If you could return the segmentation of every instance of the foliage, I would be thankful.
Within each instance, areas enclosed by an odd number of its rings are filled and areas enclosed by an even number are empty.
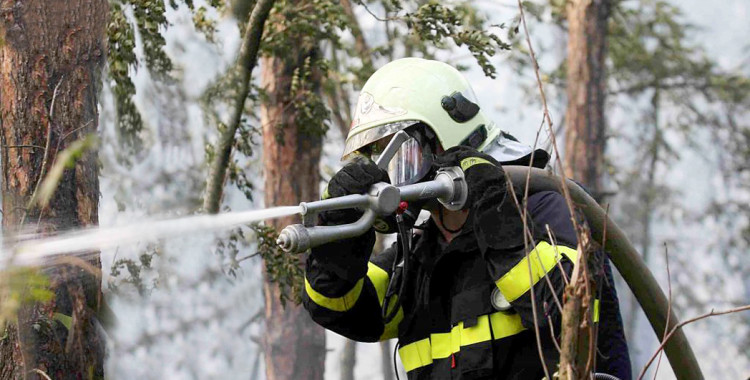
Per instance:
[[[0,332],[0,341],[5,331],[6,322],[12,321],[16,318],[18,309],[24,305],[50,301],[54,296],[48,277],[38,270],[33,268],[15,267],[11,267],[0,270],[0,299],[3,301],[0,304],[0,326],[2,326],[2,332]]]
[[[301,301],[301,296],[304,285],[304,273],[298,256],[289,254],[281,250],[275,242],[279,235],[273,227],[258,224],[251,227],[256,235],[258,247],[258,253],[263,259],[266,269],[266,274],[270,281],[278,284],[280,292],[280,300],[283,306],[287,301],[291,301],[298,305]]]
[[[137,135],[142,129],[142,119],[132,99],[135,94],[135,86],[130,78],[130,69],[137,67],[137,60],[135,52],[135,36],[134,29],[128,20],[120,3],[112,3],[110,10],[110,21],[108,25],[108,59],[109,76],[113,84],[112,89],[115,100],[117,119],[116,123],[122,139],[126,141],[124,145],[137,151],[139,143]]]
[[[489,58],[493,56],[497,50],[510,50],[510,45],[503,41],[496,35],[477,28],[471,27],[477,24],[481,25],[481,20],[477,18],[476,10],[465,3],[452,8],[447,7],[435,2],[429,2],[421,5],[414,13],[407,13],[404,17],[404,21],[411,31],[422,41],[441,46],[446,39],[450,39],[459,47],[466,45],[486,75],[491,78],[495,78],[496,69],[490,62]],[[469,25],[468,29],[463,25]]]
[[[164,50],[166,42],[161,32],[169,26],[166,16],[166,8],[164,0],[116,0],[110,2],[110,20],[107,28],[109,53],[107,58],[108,64],[108,73],[115,101],[117,129],[124,147],[130,149],[130,155],[140,152],[142,141],[139,135],[143,128],[143,121],[140,113],[132,100],[137,90],[130,76],[132,71],[137,70],[141,63],[136,53],[136,29],[140,42],[140,46],[147,70],[157,80],[170,81],[173,64]],[[184,0],[184,4],[194,13],[193,21],[195,28],[203,33],[209,41],[213,41],[213,35],[215,31],[215,21],[207,17],[207,7],[195,8],[192,0]],[[224,9],[224,0],[209,0],[208,5],[218,10]],[[169,0],[169,5],[176,10],[180,5],[179,1]]]
[[[148,284],[143,276],[144,272],[153,269],[152,264],[155,258],[160,255],[160,249],[156,246],[151,245],[147,250],[139,255],[137,260],[127,259],[123,259],[115,260],[110,269],[110,279],[108,286],[111,292],[116,293],[123,294],[121,287],[124,284],[128,284],[135,288],[139,295],[146,295],[151,289],[157,285],[156,280],[152,283]],[[123,271],[128,273],[126,278]]]

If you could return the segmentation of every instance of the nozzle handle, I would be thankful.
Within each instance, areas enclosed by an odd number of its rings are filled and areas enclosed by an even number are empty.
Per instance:
[[[376,216],[374,210],[368,209],[356,222],[349,224],[330,226],[326,226],[306,227],[301,224],[296,224],[288,226],[281,231],[277,240],[277,244],[283,251],[291,253],[300,253],[317,246],[331,242],[359,236],[365,233],[372,225]]]
[[[277,241],[282,250],[292,253],[298,253],[323,244],[339,240],[360,236],[366,232],[373,224],[377,216],[391,214],[397,209],[401,201],[413,201],[427,199],[437,199],[447,208],[454,210],[461,209],[464,205],[468,194],[467,187],[461,168],[440,168],[434,180],[400,187],[398,188],[385,183],[375,184],[368,195],[350,195],[313,202],[301,203],[303,210],[303,215],[322,211],[349,208],[361,208],[366,210],[360,219],[350,224],[327,226],[306,227],[301,224],[290,225],[282,230]]]

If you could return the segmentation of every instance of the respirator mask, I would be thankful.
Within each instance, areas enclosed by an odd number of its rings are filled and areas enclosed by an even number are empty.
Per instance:
[[[423,124],[416,124],[404,130],[409,136],[400,146],[387,165],[387,170],[392,185],[397,186],[411,185],[426,179],[431,171],[434,158],[434,146],[435,136],[433,132]],[[359,150],[360,153],[366,155],[376,163],[386,147],[394,137],[390,135],[379,139]]]
[[[396,152],[387,164],[386,169],[392,184],[396,187],[413,184],[428,180],[434,175],[433,166],[436,136],[426,125],[416,122],[411,122],[414,124],[404,129],[400,124],[398,130],[402,130],[409,136],[398,147]],[[374,162],[378,162],[380,157],[394,137],[394,133],[385,137],[381,137],[357,150],[358,153],[369,158]],[[407,228],[412,228],[425,202],[411,202],[403,215]],[[374,226],[377,231],[383,233],[391,233],[396,232],[396,225],[392,217],[377,219]],[[379,133],[385,132],[380,128]]]

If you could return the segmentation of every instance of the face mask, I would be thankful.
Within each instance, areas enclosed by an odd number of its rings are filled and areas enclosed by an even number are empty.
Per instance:
[[[431,168],[433,157],[432,150],[430,144],[426,143],[426,138],[417,130],[406,131],[411,136],[400,147],[387,166],[387,171],[392,184],[396,186],[401,186],[420,182],[428,173]],[[371,146],[370,156],[373,161],[377,161],[381,153],[390,141],[392,137],[388,137],[380,140]]]

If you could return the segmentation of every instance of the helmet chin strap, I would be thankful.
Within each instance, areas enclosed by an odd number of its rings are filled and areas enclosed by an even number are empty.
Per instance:
[[[460,232],[463,227],[464,223],[465,225],[465,221],[456,229],[451,229],[445,224],[444,219],[445,208],[444,207],[440,207],[438,213],[439,211],[439,222],[443,229],[452,234],[454,234]]]

